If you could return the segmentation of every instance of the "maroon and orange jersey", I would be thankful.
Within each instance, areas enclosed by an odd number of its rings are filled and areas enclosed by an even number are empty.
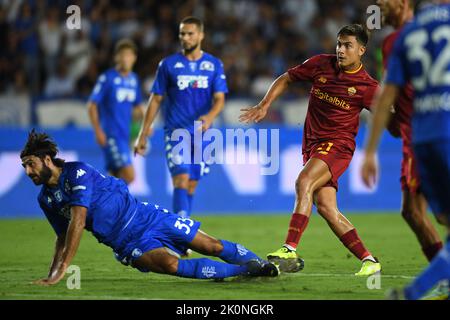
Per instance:
[[[353,72],[346,72],[339,68],[336,55],[327,54],[315,55],[303,63],[288,70],[289,77],[295,81],[309,81],[313,83],[310,93],[308,109],[304,126],[303,143],[303,153],[308,152],[313,145],[321,142],[338,140],[346,145],[352,154],[355,148],[355,138],[359,125],[359,115],[363,108],[370,108],[372,100],[378,87],[378,82],[367,73],[362,66]]]
[[[394,105],[395,113],[392,118],[389,126],[395,130],[399,130],[400,135],[403,143],[402,150],[403,155],[401,167],[401,178],[400,178],[402,189],[415,193],[420,186],[420,178],[416,166],[417,166],[412,147],[412,132],[411,121],[413,110],[413,106],[414,90],[411,83],[409,83],[400,89],[399,94]],[[388,60],[394,46],[395,42],[401,31],[400,28],[389,35],[384,39],[382,49],[384,70],[387,70]]]
[[[411,83],[409,83],[401,89],[394,105],[395,113],[393,116],[392,123],[390,125],[399,129],[404,146],[411,146],[412,132],[411,125],[411,121],[413,110],[413,103],[414,91]],[[382,50],[383,60],[383,64],[385,71],[387,68],[388,60],[396,40],[402,29],[398,29],[386,37],[383,41]]]

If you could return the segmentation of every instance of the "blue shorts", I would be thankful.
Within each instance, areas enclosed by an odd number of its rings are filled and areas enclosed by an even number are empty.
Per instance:
[[[423,143],[414,145],[414,150],[417,158],[418,166],[421,182],[421,187],[426,198],[434,214],[444,214],[450,217],[450,140],[446,139],[446,140],[435,141],[431,143]]]
[[[185,255],[188,248],[188,244],[192,242],[200,227],[201,223],[190,219],[185,219],[164,209],[156,209],[151,205],[146,206],[140,206],[138,212],[129,228],[131,228],[127,236],[119,247],[113,248],[116,259],[126,265],[130,265],[135,260],[142,256],[146,252],[156,249],[165,247],[170,249],[180,255]],[[147,272],[150,270],[138,268],[143,272]]]
[[[195,143],[193,135],[190,135],[190,144],[189,144],[181,138],[177,141],[172,141],[171,138],[172,132],[165,132],[165,141],[166,159],[168,167],[172,177],[182,174],[189,174],[189,179],[198,181],[202,177],[206,175],[210,172],[210,163],[209,165],[208,160],[203,158],[203,151],[210,142],[208,141],[203,141],[199,144]],[[182,152],[186,150],[191,152],[185,155]],[[198,159],[195,159],[195,153],[198,153]]]
[[[128,166],[132,164],[129,143],[127,140],[114,138],[115,137],[107,137],[107,144],[102,148],[104,153],[106,164],[106,169],[111,172],[114,173],[123,168]]]

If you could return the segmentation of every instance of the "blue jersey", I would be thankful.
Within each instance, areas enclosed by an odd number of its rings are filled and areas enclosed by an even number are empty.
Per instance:
[[[128,141],[130,138],[130,125],[132,121],[132,108],[142,103],[142,95],[139,80],[136,74],[132,72],[126,76],[122,76],[116,69],[113,68],[100,75],[94,88],[89,100],[97,105],[101,125],[107,136]]]
[[[51,188],[43,186],[38,198],[39,203],[47,218],[55,231],[59,235],[66,232],[70,219],[70,206],[81,206],[87,208],[86,229],[92,232],[98,241],[114,248],[120,247],[125,238],[134,227],[133,221],[138,210],[142,207],[148,205],[140,202],[130,194],[126,185],[122,180],[109,176],[104,176],[91,166],[82,162],[66,162],[59,178],[57,187]],[[148,215],[148,225],[151,225],[154,215]]]
[[[213,94],[217,92],[227,93],[228,91],[222,62],[217,58],[207,53],[203,52],[201,59],[193,61],[188,60],[182,53],[176,53],[162,60],[159,65],[151,92],[158,95],[165,96],[162,106],[163,116],[166,130],[173,130],[179,128],[183,128],[188,129],[192,134],[194,131],[194,122],[201,116],[209,112],[212,106]]]
[[[423,143],[450,138],[450,4],[435,6],[429,6],[420,11],[412,22],[405,26],[395,44],[393,53],[389,61],[386,82],[403,87],[410,80],[414,88],[414,111],[412,123],[413,133],[413,143]]]

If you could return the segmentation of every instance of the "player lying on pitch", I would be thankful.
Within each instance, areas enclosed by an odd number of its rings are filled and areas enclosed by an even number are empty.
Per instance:
[[[90,165],[82,162],[67,162],[56,157],[59,148],[46,133],[36,133],[33,129],[29,135],[28,140],[20,155],[26,173],[36,185],[43,185],[37,200],[57,235],[55,252],[48,276],[34,283],[42,285],[52,285],[58,283],[64,276],[67,269],[76,253],[84,229],[91,231],[98,241],[112,248],[117,259],[122,263],[144,272],[150,271],[182,277],[202,279],[220,279],[239,275],[260,276],[277,276],[280,272],[275,264],[265,261],[241,245],[224,240],[218,240],[199,230],[200,223],[190,219],[184,219],[155,205],[139,201],[131,195],[124,181],[113,177],[103,175]],[[183,260],[178,257],[184,254],[188,248],[200,253],[221,258],[225,263],[204,258]]]

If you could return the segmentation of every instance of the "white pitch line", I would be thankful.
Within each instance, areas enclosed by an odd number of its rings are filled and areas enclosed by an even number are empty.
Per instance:
[[[295,276],[310,277],[352,277],[356,278],[356,276],[352,274],[335,274],[315,273],[304,273],[300,272],[294,273],[281,273],[284,275],[288,274],[289,275]],[[384,278],[394,278],[409,279],[413,279],[416,278],[412,276],[400,275],[386,275],[381,273],[381,277]]]
[[[88,300],[98,300],[102,299],[107,300],[165,300],[161,298],[153,298],[131,297],[109,296],[95,296],[91,295],[85,296],[63,296],[43,295],[39,294],[41,293],[31,294],[16,294],[12,293],[10,294],[0,295],[0,298],[4,299],[10,297],[21,297],[25,298],[27,297],[31,298],[44,299],[49,298],[59,300],[77,299]]]

